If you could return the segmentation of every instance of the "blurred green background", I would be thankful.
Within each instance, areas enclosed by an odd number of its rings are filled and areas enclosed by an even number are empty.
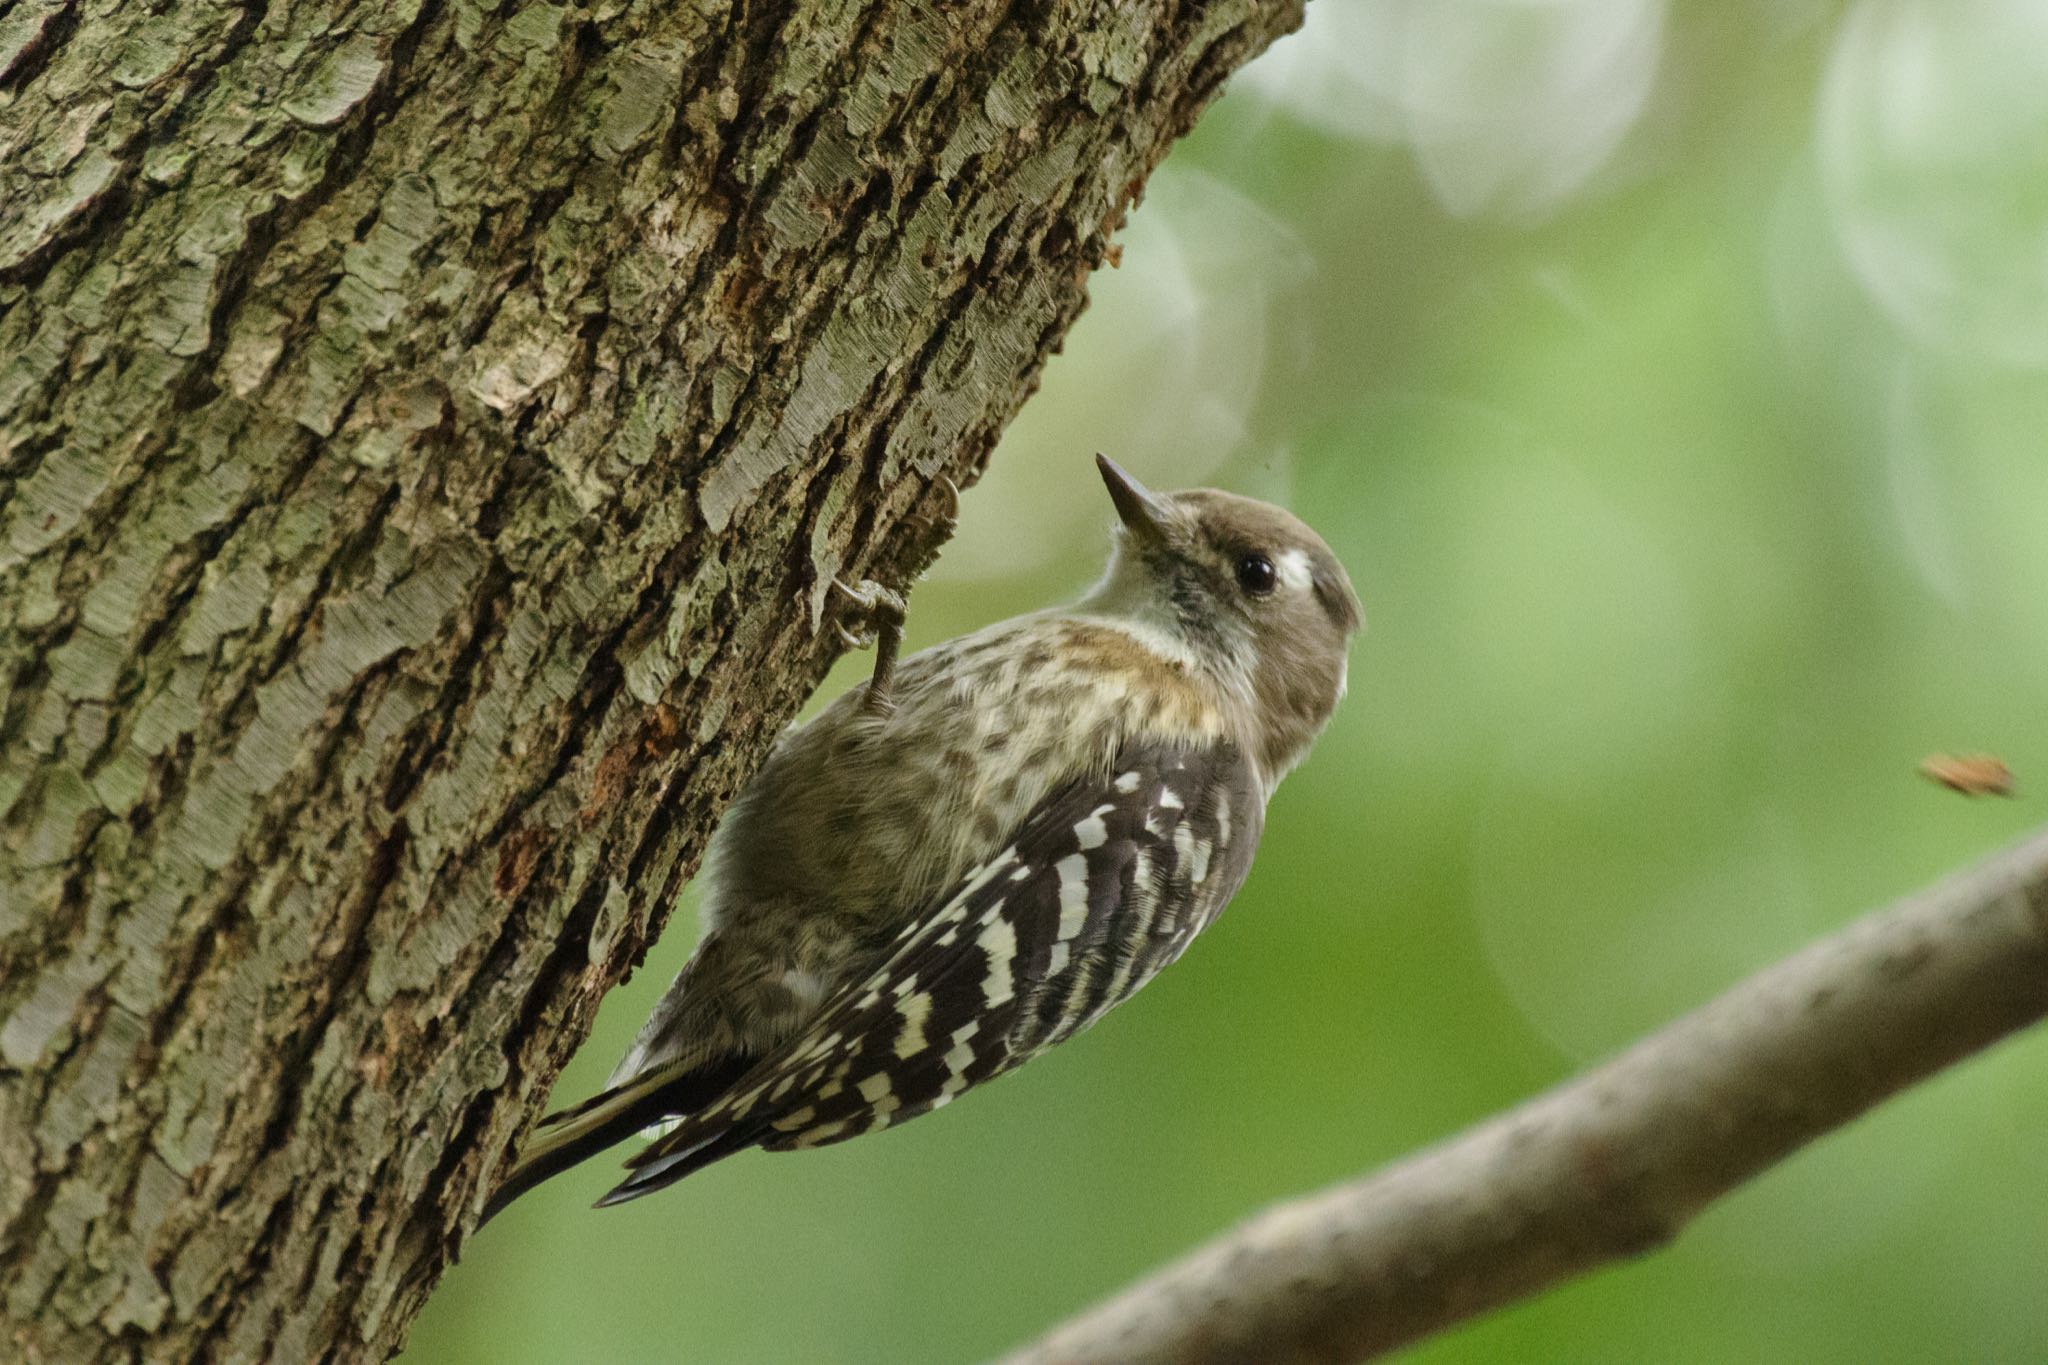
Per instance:
[[[528,1197],[478,1238],[420,1319],[409,1362],[957,1362],[994,1354],[1268,1202],[1373,1168],[1547,1086],[1799,945],[2042,822],[2048,734],[2048,6],[2037,1],[1314,0],[1308,27],[1247,70],[1157,177],[1092,305],[965,505],[959,533],[912,599],[913,647],[1079,592],[1096,572],[1111,517],[1087,457],[1103,448],[1160,488],[1210,483],[1287,502],[1329,537],[1369,605],[1348,700],[1311,761],[1279,791],[1250,885],[1188,957],[1091,1034],[929,1120],[812,1154],[739,1156],[658,1197],[594,1214],[615,1167],[599,1160]],[[1906,1096],[1713,1208],[1675,1247],[1429,1342],[1420,1361],[2033,1361],[2048,1358],[2048,1036],[2039,1030]],[[689,900],[644,972],[614,995],[558,1095],[590,1094],[692,945]],[[2022,779],[2017,802],[1967,801],[1914,774],[1931,751],[2003,755]],[[827,696],[866,672],[866,656],[843,662]]]

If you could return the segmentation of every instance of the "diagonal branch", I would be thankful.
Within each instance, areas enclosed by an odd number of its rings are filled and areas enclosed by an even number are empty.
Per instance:
[[[1861,921],[1753,977],[1590,1072],[1440,1145],[1365,1178],[1267,1211],[1017,1352],[1009,1365],[1108,1360],[1124,1362],[1351,1361],[1389,1350],[1607,1263],[1660,1247],[1710,1202],[1890,1096],[2048,1014],[2048,830]]]

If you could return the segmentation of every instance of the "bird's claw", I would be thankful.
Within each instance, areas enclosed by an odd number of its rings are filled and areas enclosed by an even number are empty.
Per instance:
[[[948,475],[941,473],[937,475],[937,481],[947,494],[946,509],[938,514],[938,520],[950,526],[957,522],[960,505],[960,489],[956,482]]]
[[[835,621],[835,629],[851,648],[876,647],[874,671],[860,702],[861,711],[872,717],[885,718],[895,712],[892,687],[895,666],[902,639],[902,627],[908,610],[902,595],[868,578],[853,587],[835,577],[830,587],[846,599],[849,610],[856,615],[865,629],[860,635],[850,631],[843,622]]]
[[[907,607],[900,594],[871,579],[862,579],[855,587],[836,577],[830,583],[831,590],[843,598],[848,611],[856,620],[860,629],[850,629],[844,621],[835,621],[835,629],[840,637],[851,649],[864,649],[874,645],[880,632],[900,628],[907,614]]]
[[[949,536],[957,523],[960,504],[960,490],[956,482],[948,475],[941,473],[935,476],[935,482],[945,495],[945,506],[940,510],[931,514],[920,512],[910,517],[910,523],[925,533],[935,529],[943,530],[945,536]]]

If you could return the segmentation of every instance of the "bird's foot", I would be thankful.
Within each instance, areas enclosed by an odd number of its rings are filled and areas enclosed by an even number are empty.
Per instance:
[[[900,645],[907,608],[902,595],[872,580],[864,579],[853,588],[835,576],[831,587],[847,601],[849,612],[860,622],[860,631],[849,630],[845,621],[835,621],[835,628],[850,648],[864,648],[873,643],[877,651],[873,673],[861,706],[870,715],[885,717],[895,709],[892,691],[894,669]]]
[[[850,585],[835,576],[831,583],[831,591],[846,603],[843,618],[835,621],[834,628],[850,649],[865,649],[892,634],[899,635],[908,610],[906,603],[899,593],[871,579],[861,579],[857,585]]]

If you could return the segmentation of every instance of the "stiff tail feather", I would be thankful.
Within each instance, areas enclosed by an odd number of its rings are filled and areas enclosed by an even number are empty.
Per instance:
[[[544,1117],[532,1129],[515,1162],[485,1206],[477,1227],[482,1227],[519,1196],[557,1174],[640,1131],[668,1119],[691,1114],[717,1098],[744,1074],[753,1059],[740,1057],[702,1064],[685,1070],[658,1068],[579,1104]]]
[[[726,1127],[679,1150],[664,1153],[659,1147],[650,1147],[626,1163],[633,1173],[596,1202],[596,1207],[608,1207],[635,1199],[664,1188],[725,1157],[754,1144],[764,1133],[765,1125],[746,1124],[735,1127]]]

